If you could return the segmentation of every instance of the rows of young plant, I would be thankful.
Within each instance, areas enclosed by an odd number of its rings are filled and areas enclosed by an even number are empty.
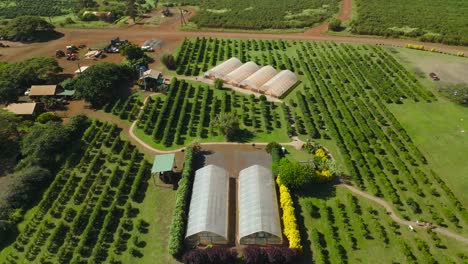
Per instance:
[[[114,125],[95,121],[85,133],[82,139],[86,147],[80,161],[75,164],[68,163],[58,175],[47,191],[34,214],[13,244],[14,249],[8,256],[9,263],[80,263],[84,262],[95,263],[101,263],[114,259],[118,259],[123,252],[130,250],[134,254],[143,245],[137,240],[131,239],[136,230],[140,230],[145,227],[146,223],[142,221],[137,221],[138,210],[134,205],[142,201],[143,183],[149,176],[149,165],[135,147],[127,142],[120,140],[118,128]]]
[[[325,20],[339,11],[339,1],[335,0],[321,0],[309,1],[303,0],[283,1],[261,0],[253,2],[246,1],[224,0],[212,1],[214,0],[177,0],[173,1],[190,5],[200,6],[200,10],[189,20],[201,27],[222,28],[249,29],[262,29],[271,28],[275,29],[294,28],[303,28]]]
[[[284,127],[284,119],[281,110],[278,105],[267,101],[264,97],[258,98],[224,90],[215,90],[211,87],[187,82],[183,80],[173,79],[170,85],[166,96],[149,97],[138,120],[137,127],[152,138],[155,142],[168,147],[176,145],[182,145],[192,139],[202,139],[223,136],[214,126],[214,118],[221,113],[233,113],[238,116],[241,127],[245,128],[254,133],[270,133],[275,129]]]
[[[4,0],[0,2],[0,15],[9,18],[13,18],[19,16],[29,15],[36,16],[55,16],[63,14],[65,9],[73,8],[73,0],[47,0],[43,1],[17,0],[14,1],[10,0]]]
[[[401,36],[416,37],[423,41],[432,42],[440,42],[453,45],[468,45],[468,28],[466,25],[466,13],[468,9],[468,2],[455,0],[442,0],[420,1],[415,2],[402,0],[389,1],[381,0],[356,0],[357,14],[357,19],[352,22],[351,29],[353,33],[366,34],[397,37]]]
[[[334,140],[341,151],[346,167],[358,186],[393,203],[404,218],[416,218],[433,221],[437,224],[458,228],[466,227],[468,216],[461,202],[457,199],[439,176],[432,172],[425,158],[400,124],[388,109],[386,105],[390,103],[402,104],[407,100],[418,102],[431,102],[436,99],[431,92],[423,88],[414,75],[410,73],[387,52],[378,46],[341,44],[322,42],[311,42],[221,39],[194,38],[185,40],[177,56],[178,61],[186,65],[180,73],[191,75],[197,72],[185,70],[198,68],[202,70],[209,68],[232,56],[236,56],[244,61],[252,60],[260,65],[273,64],[281,68],[288,68],[295,72],[303,82],[303,88],[297,88],[284,99],[288,107],[281,112],[289,112],[289,118],[295,121],[294,128],[298,134],[316,138],[321,137]],[[240,48],[244,51],[241,57]],[[431,199],[435,195],[439,199]]]
[[[411,215],[434,221],[440,225],[451,225],[455,227],[463,227],[460,222],[466,215],[465,209],[456,198],[433,182],[437,182],[427,165],[427,161],[414,144],[404,130],[385,105],[390,100],[403,97],[401,88],[404,88],[408,97],[416,101],[423,100],[430,101],[432,96],[418,87],[417,83],[411,91],[408,86],[396,86],[392,92],[384,79],[395,62],[391,61],[385,65],[386,71],[379,64],[381,49],[377,53],[375,48],[359,47],[370,49],[370,56],[357,47],[346,45],[306,43],[302,45],[302,51],[298,51],[298,56],[304,57],[303,68],[310,82],[304,92],[310,99],[309,104],[317,104],[326,127],[341,150],[346,164],[357,184],[375,195],[383,197],[392,202],[405,218]],[[399,71],[393,71],[392,75],[396,76],[395,81],[409,83],[410,77]],[[441,199],[435,200],[430,197],[436,193]],[[386,87],[384,91],[381,87]]]
[[[108,104],[104,106],[104,110],[106,113],[110,113],[115,115],[124,120],[135,121],[138,116],[142,103],[137,95],[133,95],[126,98],[121,98],[114,102]]]
[[[311,224],[307,227],[313,253],[314,263],[352,263],[360,260],[364,262],[371,262],[371,259],[377,260],[380,249],[389,249],[394,250],[394,254],[386,253],[384,257],[386,262],[412,263],[455,263],[461,260],[459,256],[463,256],[462,247],[447,249],[447,245],[441,239],[439,235],[430,229],[418,229],[414,232],[394,222],[387,216],[382,208],[372,206],[364,207],[358,199],[350,193],[325,200],[314,198],[301,198],[304,219]],[[370,256],[366,253],[369,249],[375,252]]]

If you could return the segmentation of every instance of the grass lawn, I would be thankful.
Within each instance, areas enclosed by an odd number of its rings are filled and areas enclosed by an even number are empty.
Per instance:
[[[448,185],[461,200],[464,205],[468,202],[468,196],[466,192],[468,189],[468,164],[466,154],[468,150],[468,108],[457,105],[440,97],[439,101],[431,103],[406,103],[402,105],[388,105],[389,108],[403,126],[417,146],[425,155],[434,171],[441,175]]]
[[[172,217],[175,204],[176,193],[172,188],[172,186],[163,186],[157,178],[156,184],[151,177],[148,182],[148,187],[145,198],[142,203],[137,206],[140,211],[140,218],[149,223],[150,223],[148,233],[140,236],[140,240],[146,242],[146,245],[141,252],[143,256],[140,258],[134,258],[127,250],[122,256],[121,261],[124,263],[146,263],[150,264],[157,263],[178,263],[168,252],[169,229],[172,221]]]

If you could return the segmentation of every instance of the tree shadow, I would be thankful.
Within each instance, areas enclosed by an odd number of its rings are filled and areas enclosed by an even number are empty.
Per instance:
[[[254,136],[254,135],[250,130],[246,129],[239,129],[232,137],[227,140],[230,142],[235,142],[246,143],[250,141]]]

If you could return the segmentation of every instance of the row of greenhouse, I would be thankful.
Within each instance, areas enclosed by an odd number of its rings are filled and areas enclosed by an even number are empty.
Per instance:
[[[279,98],[288,92],[298,81],[297,76],[289,70],[283,70],[278,73],[273,67],[269,65],[261,67],[254,62],[250,61],[246,63],[242,63],[239,59],[233,57],[208,71],[204,75],[205,78],[217,79],[221,79],[226,83],[269,95]]]
[[[187,230],[185,238],[186,244],[190,246],[217,244],[228,244],[231,239],[229,230],[232,225],[236,225],[236,234],[235,238],[238,243],[244,245],[268,245],[283,244],[282,233],[274,179],[270,170],[257,164],[240,171],[238,181],[238,187],[236,191],[237,203],[235,223],[229,216],[229,208],[231,204],[229,198],[230,186],[229,182],[230,178],[227,171],[215,165],[208,165],[196,171],[193,187],[188,218]]]

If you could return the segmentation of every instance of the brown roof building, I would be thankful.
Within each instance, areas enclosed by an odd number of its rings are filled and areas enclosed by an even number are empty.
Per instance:
[[[57,85],[32,85],[30,89],[29,96],[52,96],[56,95],[57,91]]]
[[[6,110],[13,113],[17,115],[24,116],[34,116],[36,113],[38,109],[38,104],[36,103],[13,103],[4,108],[6,109]]]

